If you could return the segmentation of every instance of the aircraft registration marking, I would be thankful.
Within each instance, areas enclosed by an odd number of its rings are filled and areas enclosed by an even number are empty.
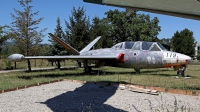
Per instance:
[[[176,58],[176,53],[167,53],[166,57],[171,57],[169,58],[173,57],[171,58]]]
[[[164,55],[164,58],[176,58],[177,56],[177,54],[172,52],[166,52],[162,55]]]

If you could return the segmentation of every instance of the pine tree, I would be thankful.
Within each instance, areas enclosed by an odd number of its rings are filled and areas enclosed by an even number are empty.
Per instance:
[[[51,55],[66,55],[67,54],[67,50],[61,45],[56,41],[54,39],[50,38],[49,41],[50,41],[52,46],[51,51]],[[57,21],[57,23],[54,34],[56,36],[62,40],[64,41],[68,40],[65,38],[65,35],[60,24],[61,24],[59,16],[56,21]]]
[[[42,17],[38,19],[35,19],[34,16],[38,15],[39,11],[35,12],[32,12],[32,10],[33,6],[28,5],[33,1],[31,0],[18,0],[19,4],[21,5],[24,10],[22,11],[18,10],[14,8],[16,15],[12,14],[11,15],[12,19],[13,18],[12,26],[11,30],[15,36],[14,35],[14,39],[16,46],[16,52],[23,54],[27,56],[33,55],[37,55],[37,52],[32,52],[34,51],[38,51],[39,47],[39,43],[42,42],[42,38],[44,37],[43,32],[47,29],[43,29],[39,31],[37,31],[38,27],[35,25],[38,25],[43,19]],[[28,69],[30,72],[31,68],[30,61],[28,59]]]
[[[51,43],[51,48],[50,55],[66,55],[67,54],[67,50],[61,45],[56,41],[52,39],[49,39],[49,40]],[[66,42],[65,35],[60,24],[61,24],[59,16],[56,21],[57,21],[57,23],[54,34],[56,36],[62,40],[64,41],[65,40]],[[57,63],[59,69],[60,67],[60,60],[57,60]]]
[[[75,48],[80,51],[82,49],[91,41],[89,36],[89,32],[90,24],[89,17],[86,17],[86,16],[85,12],[84,7],[79,7],[76,11],[75,7],[73,7],[72,12],[72,16],[70,16],[70,19],[69,24],[66,20],[65,22],[66,26],[66,35],[68,38],[68,40],[69,44]]]
[[[89,40],[92,40],[96,38],[98,36],[102,36],[100,40],[95,44],[95,48],[107,48],[112,46],[113,44],[112,38],[110,38],[110,35],[109,35],[111,31],[110,32],[111,26],[108,22],[107,19],[103,18],[104,19],[99,19],[98,17],[94,17],[92,21],[92,24],[90,30],[90,37],[91,39]]]

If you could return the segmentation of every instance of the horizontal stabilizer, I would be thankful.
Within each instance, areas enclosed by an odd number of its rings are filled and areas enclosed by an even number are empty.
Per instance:
[[[72,47],[68,44],[64,42],[54,35],[52,33],[48,33],[51,37],[59,43],[71,53],[71,54],[75,55],[79,55],[80,54],[76,49]]]

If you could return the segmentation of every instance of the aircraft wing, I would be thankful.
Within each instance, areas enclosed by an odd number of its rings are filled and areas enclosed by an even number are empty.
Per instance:
[[[150,12],[167,15],[174,16],[191,19],[200,20],[200,0],[82,0],[85,2],[97,4],[103,5],[114,6],[123,8],[127,8],[129,11],[138,10],[149,12]]]
[[[21,59],[53,59],[51,60],[56,59],[54,60],[63,59],[68,59],[83,60],[94,60],[109,59],[117,59],[117,56],[27,56],[29,57],[24,57]]]
[[[114,60],[118,58],[117,55],[95,55],[97,56],[93,55],[83,56],[80,55],[76,56],[78,55],[64,56],[24,56],[20,54],[13,54],[9,56],[8,59],[9,60],[14,62],[18,62],[23,60],[32,59],[42,59],[57,60],[69,59],[76,60]]]

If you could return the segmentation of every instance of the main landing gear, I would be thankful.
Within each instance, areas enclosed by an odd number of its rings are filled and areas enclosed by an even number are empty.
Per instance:
[[[91,74],[92,68],[92,67],[88,65],[88,61],[86,60],[84,60],[84,73],[87,74]]]
[[[140,74],[140,69],[138,69],[134,68],[134,69],[136,72],[136,74]]]

